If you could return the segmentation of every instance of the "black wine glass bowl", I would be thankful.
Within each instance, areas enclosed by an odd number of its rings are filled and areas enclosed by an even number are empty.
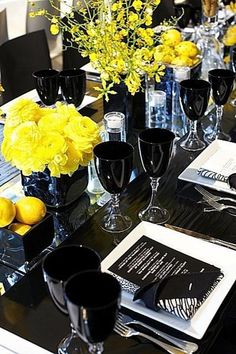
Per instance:
[[[34,79],[36,89],[40,99],[44,105],[49,106],[54,105],[58,98],[59,84],[59,71],[52,69],[46,69],[44,70],[37,71],[32,74],[32,75]]]
[[[211,83],[212,89],[212,93],[215,104],[219,106],[224,105],[226,104],[228,100],[233,89],[234,83],[234,82],[236,75],[233,71],[226,69],[213,69],[215,70],[210,70],[208,74],[210,83]]]
[[[121,290],[119,282],[110,274],[97,271],[86,271],[72,276],[65,285],[65,298],[69,314],[72,324],[79,336],[82,336],[83,340],[89,343],[102,343],[111,334],[116,321],[120,302]]]
[[[64,314],[68,314],[64,298],[64,285],[67,280],[74,274],[79,272],[91,269],[100,269],[101,260],[98,254],[93,250],[87,247],[82,246],[78,245],[73,245],[69,246],[63,246],[56,249],[46,255],[43,261],[42,267],[45,280],[47,283],[49,291],[54,303],[60,311]]]
[[[147,129],[141,132],[139,135],[138,141],[141,160],[145,171],[150,177],[159,178],[164,174],[167,169],[170,160],[172,149],[173,143],[175,136],[171,131],[165,129],[157,128],[150,128],[152,129]]]
[[[198,119],[202,118],[207,108],[210,95],[210,91],[211,87],[210,83],[204,80],[188,79],[180,82],[180,93],[181,103],[184,111],[187,117],[192,121],[198,120]]]
[[[67,69],[60,72],[60,81],[61,91],[63,98],[68,104],[72,103],[73,104],[77,107],[81,104],[84,98],[86,90],[86,72],[80,69]]]
[[[134,149],[131,145],[125,142],[117,141],[107,141],[99,144],[95,146],[94,151],[94,158],[96,170],[100,181],[102,185],[106,191],[112,194],[116,194],[121,193],[128,184],[130,179],[131,174],[133,165],[133,153]]]

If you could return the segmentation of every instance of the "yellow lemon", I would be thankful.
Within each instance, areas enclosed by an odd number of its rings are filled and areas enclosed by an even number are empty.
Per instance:
[[[155,49],[154,54],[154,58],[157,62],[162,63],[171,63],[174,57],[174,50],[169,47],[165,45],[158,45]]]
[[[42,202],[39,198],[27,196],[20,199],[15,203],[16,211],[16,217],[17,221],[22,222],[20,223],[32,225],[37,223],[43,219],[46,213],[46,206],[43,201]]]
[[[14,220],[16,213],[16,211],[14,203],[9,199],[4,197],[0,197],[0,227],[4,227],[8,225]]]
[[[165,45],[171,46],[175,46],[181,42],[182,40],[182,36],[181,32],[175,29],[170,29],[161,34],[161,43]]]
[[[171,64],[178,66],[186,66],[191,67],[193,63],[192,59],[188,58],[190,57],[184,56],[183,55],[181,56],[176,57],[172,60]]]
[[[12,231],[15,232],[20,235],[23,235],[31,229],[31,226],[26,224],[20,223],[13,223],[11,224],[10,224],[8,228]]]
[[[178,55],[181,55],[186,56],[192,58],[196,57],[199,54],[199,50],[196,44],[190,41],[182,41],[177,45],[175,49]]]

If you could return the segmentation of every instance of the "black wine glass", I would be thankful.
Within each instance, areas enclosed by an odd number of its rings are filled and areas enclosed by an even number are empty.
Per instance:
[[[181,142],[180,145],[183,149],[190,151],[198,151],[204,149],[206,145],[198,136],[197,131],[197,121],[203,117],[208,105],[210,95],[210,91],[211,87],[209,82],[204,80],[188,79],[180,82],[180,98],[182,107],[187,117],[190,121],[190,127],[189,132],[186,139]]]
[[[56,249],[46,255],[43,261],[42,267],[45,281],[46,281],[52,299],[56,306],[63,314],[68,315],[67,308],[64,297],[64,286],[66,281],[73,275],[81,271],[92,269],[99,270],[101,261],[99,255],[93,250],[87,247],[76,245],[71,245],[69,246],[63,246]],[[80,352],[79,348],[78,338],[72,325],[71,328],[71,332],[58,344],[58,354],[72,354]]]
[[[232,71],[227,69],[214,69],[209,71],[208,75],[212,88],[212,96],[214,101],[216,105],[216,127],[215,138],[223,140],[230,141],[231,140],[230,136],[223,131],[221,126],[223,114],[223,110],[224,106],[227,102],[232,92],[235,78],[236,74]]]
[[[59,84],[59,71],[52,69],[46,69],[44,70],[37,71],[32,74],[32,75],[34,79],[35,85],[36,90],[43,105],[48,106],[54,106],[58,98]]]
[[[117,233],[127,230],[131,227],[132,223],[131,219],[127,216],[123,216],[120,210],[119,201],[119,194],[125,189],[129,182],[133,165],[133,148],[129,143],[118,141],[108,141],[96,145],[94,149],[94,159],[96,171],[100,181],[104,189],[111,194],[111,207],[102,221],[101,226],[105,231]]]
[[[88,353],[101,354],[103,351],[103,343],[108,337],[112,333],[117,317],[120,304],[121,290],[119,282],[110,274],[97,271],[87,271],[76,274],[69,279],[65,286],[65,297],[68,310],[71,321],[79,337],[83,339],[88,345]]]
[[[143,221],[148,221],[157,224],[161,224],[166,222],[169,218],[169,212],[165,209],[161,207],[157,199],[157,191],[159,183],[159,180],[167,170],[171,155],[172,151],[173,143],[175,136],[171,131],[165,129],[157,128],[151,128],[143,131],[139,134],[138,141],[139,151],[143,167],[145,171],[151,179],[151,183],[152,193],[150,201],[147,207],[139,212],[138,217]]]
[[[60,81],[61,91],[63,98],[68,104],[72,103],[73,104],[77,107],[81,104],[84,98],[86,90],[86,74],[83,70],[73,68],[75,69],[70,69],[64,70],[60,72]]]

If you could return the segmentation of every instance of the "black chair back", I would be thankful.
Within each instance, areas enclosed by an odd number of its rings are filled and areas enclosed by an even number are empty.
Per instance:
[[[89,58],[87,56],[86,58],[82,57],[78,50],[69,46],[71,46],[70,39],[71,41],[71,35],[69,32],[65,31],[62,33],[63,53],[63,69],[80,68],[89,62]],[[83,20],[81,16],[76,13],[73,15],[75,16],[75,20],[79,22],[81,24]],[[67,23],[67,19],[65,17],[63,20],[65,24]]]
[[[46,35],[44,30],[39,30],[7,41],[0,46],[0,59],[1,81],[5,91],[2,95],[3,103],[5,103],[35,88],[32,73],[35,71],[52,67]]]

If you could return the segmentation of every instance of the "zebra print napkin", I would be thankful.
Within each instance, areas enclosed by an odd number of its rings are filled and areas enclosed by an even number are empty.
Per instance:
[[[153,310],[162,309],[185,320],[191,319],[201,305],[206,299],[215,287],[223,277],[223,275],[219,269],[215,267],[215,269],[210,271],[188,273],[186,274],[178,274],[167,277],[159,281],[153,282],[138,289],[135,294],[133,300],[141,299],[147,307]]]

